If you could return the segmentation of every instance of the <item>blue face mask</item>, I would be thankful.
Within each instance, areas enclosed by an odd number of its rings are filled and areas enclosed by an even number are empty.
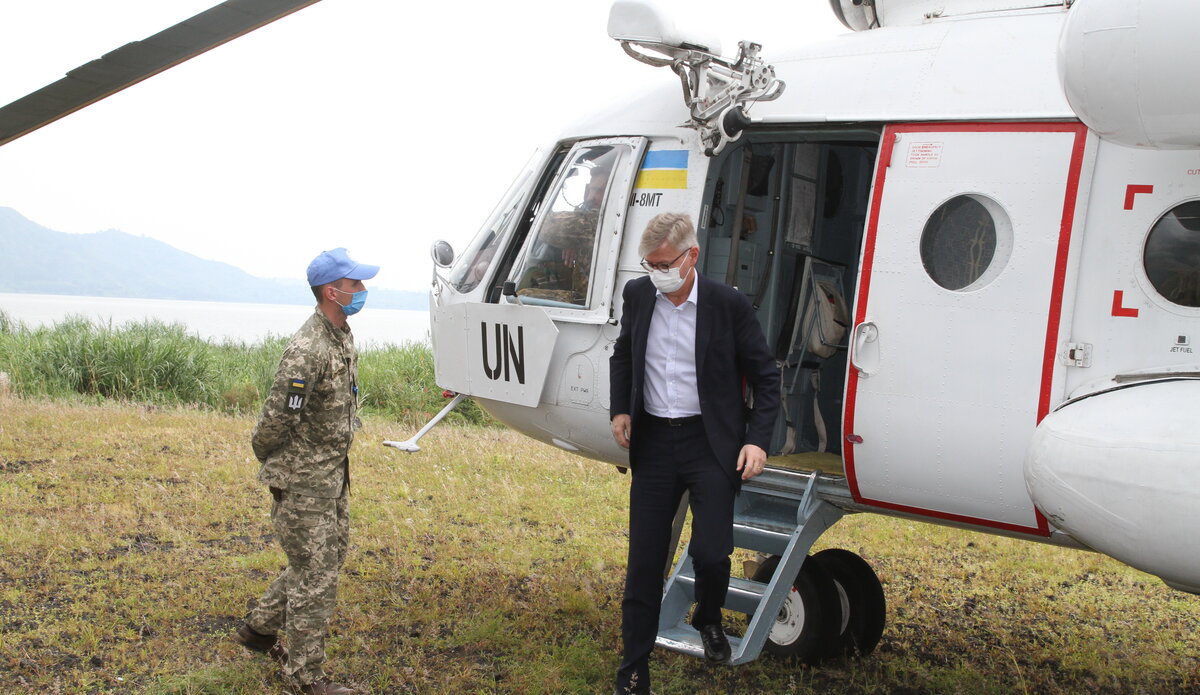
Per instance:
[[[335,291],[345,294],[351,294],[351,300],[349,304],[345,305],[340,305],[344,314],[348,316],[355,314],[361,310],[365,304],[368,294],[367,290],[351,293],[346,292],[333,287]]]

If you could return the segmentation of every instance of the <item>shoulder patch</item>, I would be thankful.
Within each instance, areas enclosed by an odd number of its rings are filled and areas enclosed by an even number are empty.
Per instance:
[[[286,406],[289,410],[298,411],[302,409],[306,399],[306,380],[297,378],[290,378],[288,382]]]

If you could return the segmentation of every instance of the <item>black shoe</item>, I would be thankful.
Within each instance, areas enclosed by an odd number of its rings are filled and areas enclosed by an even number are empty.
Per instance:
[[[704,648],[705,657],[709,662],[720,663],[728,661],[731,656],[731,648],[727,638],[719,623],[706,625],[699,628]]]
[[[256,632],[243,622],[236,632],[233,639],[250,650],[266,654],[282,665],[287,664],[288,656],[286,648],[279,642],[276,635],[265,635]]]

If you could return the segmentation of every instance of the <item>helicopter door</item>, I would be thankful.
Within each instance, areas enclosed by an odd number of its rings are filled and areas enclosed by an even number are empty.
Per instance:
[[[930,124],[886,127],[880,148],[869,221],[860,266],[843,425],[847,474],[854,497],[862,503],[948,520],[1041,535],[1049,528],[1028,497],[1022,470],[1026,447],[1051,398],[1064,284],[1087,130],[1082,124],[1032,123],[1028,124]]]

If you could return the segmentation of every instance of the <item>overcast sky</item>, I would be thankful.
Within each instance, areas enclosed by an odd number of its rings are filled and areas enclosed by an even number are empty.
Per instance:
[[[398,289],[424,289],[430,276],[429,245],[440,237],[462,250],[529,155],[576,118],[655,84],[678,84],[674,74],[632,61],[606,33],[609,0],[534,0],[414,3],[397,0],[324,0],[297,13],[216,49],[0,148],[0,203],[58,232],[87,233],[111,228],[158,239],[204,258],[219,260],[264,277],[302,277],[309,260],[323,249],[346,245],[356,259],[384,266],[375,285]],[[216,4],[218,0],[40,0],[0,5],[0,104],[7,104],[114,48],[157,32]],[[741,38],[760,42],[770,63],[773,49],[843,32],[825,0],[659,0],[679,22],[718,36],[730,56]]]

